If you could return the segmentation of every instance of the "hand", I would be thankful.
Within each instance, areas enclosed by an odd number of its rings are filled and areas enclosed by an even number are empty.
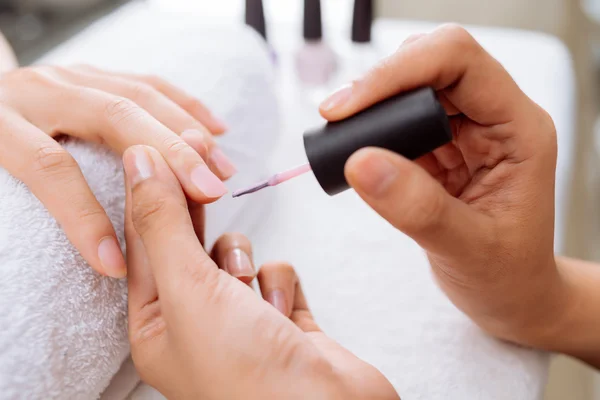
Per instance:
[[[556,266],[553,253],[554,185],[557,149],[555,129],[549,115],[524,94],[506,71],[462,28],[450,25],[409,39],[398,51],[351,85],[337,93],[321,105],[322,115],[330,121],[342,119],[392,95],[419,87],[433,86],[450,117],[454,140],[413,163],[398,155],[381,149],[361,149],[348,160],[345,171],[348,182],[366,202],[393,225],[411,237],[426,250],[436,279],[451,301],[485,330],[503,339],[546,348],[552,345],[545,340],[552,334],[556,321],[568,310],[566,285]]]
[[[67,135],[94,142],[105,144],[118,153],[135,144],[149,144],[159,150],[182,183],[186,193],[191,200],[205,203],[218,198],[227,191],[221,180],[230,177],[236,169],[217,147],[211,134],[221,134],[225,128],[201,103],[184,92],[159,78],[107,72],[84,66],[65,68],[44,66],[18,69],[0,76],[0,166],[27,185],[35,196],[44,204],[62,227],[70,240],[94,269],[100,273],[120,278],[126,274],[125,263],[111,222],[91,191],[74,159],[54,140],[60,135]]]
[[[251,248],[247,239],[239,235],[228,235],[218,240],[209,258],[195,234],[185,198],[179,183],[159,153],[150,147],[135,146],[124,153],[124,163],[127,179],[126,235],[129,276],[129,331],[133,360],[143,380],[156,388],[168,398],[255,399],[275,398],[296,399],[399,399],[392,386],[375,368],[361,361],[323,334],[312,318],[294,270],[286,264],[276,263],[265,265],[258,274],[262,294],[275,308],[264,301],[246,284],[254,277]]]

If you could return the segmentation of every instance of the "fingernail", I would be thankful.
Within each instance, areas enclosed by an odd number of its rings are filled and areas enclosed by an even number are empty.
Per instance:
[[[224,183],[215,175],[214,175],[206,165],[202,164],[195,167],[191,173],[191,179],[193,184],[206,196],[210,198],[217,198],[227,193],[227,189]]]
[[[358,186],[359,190],[364,192],[368,195],[375,198],[385,195],[388,189],[397,178],[398,174],[398,168],[385,158],[374,154],[367,154],[352,170],[353,178],[355,186]]]
[[[208,152],[208,147],[206,143],[205,136],[203,133],[198,130],[194,129],[189,129],[181,133],[180,137],[189,145],[204,159],[206,159]]]
[[[126,276],[126,267],[123,255],[119,246],[115,238],[111,236],[107,236],[101,240],[98,246],[98,256],[105,273],[109,276],[115,278],[122,278]]]
[[[213,123],[213,128],[221,132],[227,131],[228,130],[228,126],[220,119],[213,115],[211,116]]]
[[[348,84],[339,89],[325,100],[321,104],[320,108],[325,111],[329,111],[341,106],[349,100],[352,94],[352,85]]]
[[[254,277],[254,272],[249,256],[245,252],[238,248],[236,248],[229,252],[226,257],[225,262],[225,270],[231,275],[237,278],[244,277]]]
[[[286,300],[285,295],[282,290],[278,289],[274,289],[267,294],[266,300],[283,314],[287,316],[288,312],[287,311],[287,304]]]
[[[236,167],[224,153],[218,148],[214,147],[211,152],[210,157],[210,161],[222,175],[226,179],[234,175],[237,171]]]
[[[141,147],[135,147],[130,150],[133,157],[133,163],[125,161],[124,166],[126,174],[131,183],[132,187],[144,180],[152,176],[154,172],[154,165],[145,149]]]

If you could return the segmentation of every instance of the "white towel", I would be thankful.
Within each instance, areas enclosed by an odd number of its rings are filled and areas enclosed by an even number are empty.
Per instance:
[[[100,277],[90,269],[43,206],[24,185],[0,168],[0,397],[8,399],[94,399],[101,395],[124,361],[123,368],[103,397],[113,400],[125,398],[136,384],[138,379],[128,359],[129,349],[126,332],[126,281]],[[278,129],[277,107],[272,88],[272,72],[268,52],[258,36],[244,28],[222,29],[199,27],[194,18],[169,17],[134,4],[103,20],[41,61],[67,63],[83,62],[113,69],[155,73],[163,76],[201,98],[229,124],[230,131],[220,142],[224,152],[230,155],[240,171],[228,184],[231,189],[265,177],[265,155],[270,152]],[[63,144],[78,162],[93,191],[111,218],[122,244],[124,196],[121,160],[102,147],[72,140]],[[226,198],[207,209],[207,243],[212,243],[220,233],[232,229],[249,233],[268,201],[268,193],[234,200]],[[193,47],[181,38],[213,38],[196,41]]]

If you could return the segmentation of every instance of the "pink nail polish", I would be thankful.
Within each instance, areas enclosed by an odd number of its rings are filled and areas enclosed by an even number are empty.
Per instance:
[[[321,105],[321,109],[325,111],[329,111],[341,106],[347,102],[350,98],[352,94],[352,85],[349,84],[344,86],[334,93],[324,101]]]
[[[220,149],[216,147],[212,149],[210,156],[210,161],[218,170],[222,174],[225,179],[229,178],[237,172],[237,170],[235,166],[230,160]]]
[[[215,175],[214,175],[206,165],[202,164],[195,167],[191,173],[191,181],[204,195],[210,198],[218,198],[227,193],[227,189],[224,183]]]
[[[270,292],[266,295],[266,300],[283,314],[287,316],[288,314],[287,303],[284,292],[279,289],[275,289]]]
[[[98,256],[99,258],[105,273],[109,276],[115,278],[122,278],[126,276],[126,267],[123,255],[119,246],[115,238],[111,236],[107,236],[101,240],[98,246]]]

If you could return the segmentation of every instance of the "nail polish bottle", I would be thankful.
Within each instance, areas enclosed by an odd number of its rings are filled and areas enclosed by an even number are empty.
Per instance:
[[[321,4],[320,0],[304,0],[303,30],[304,44],[296,55],[296,67],[298,76],[301,82],[309,86],[322,86],[327,84],[337,69],[336,55],[323,39],[323,31],[321,9]]]
[[[373,0],[355,0],[354,5],[352,21],[351,36],[352,48],[350,60],[348,62],[352,69],[353,76],[361,76],[384,55],[379,54],[372,41],[373,11]]]
[[[371,36],[373,17],[373,4],[372,0],[355,0],[354,5],[352,28],[352,34],[351,38],[353,43],[371,43]]]
[[[245,23],[251,27],[255,30],[262,36],[264,40],[268,42],[266,23],[263,2],[262,0],[246,0],[245,5]],[[273,62],[276,63],[277,60],[277,56],[273,48],[269,45],[270,54]]]
[[[245,13],[245,23],[249,26],[256,30],[266,41],[267,39],[267,35],[265,19],[263,4],[262,0],[246,0]]]

